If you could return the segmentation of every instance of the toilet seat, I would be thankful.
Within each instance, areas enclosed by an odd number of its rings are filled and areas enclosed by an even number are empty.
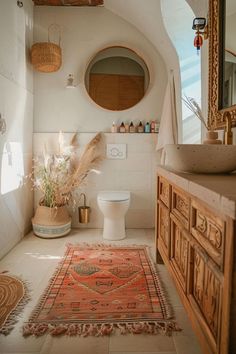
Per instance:
[[[101,191],[103,192],[99,192],[98,196],[98,200],[110,202],[121,202],[126,201],[130,199],[130,192],[126,191]]]

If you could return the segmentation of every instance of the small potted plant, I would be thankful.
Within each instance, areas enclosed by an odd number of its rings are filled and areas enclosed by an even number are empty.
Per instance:
[[[74,197],[75,192],[83,185],[89,173],[96,170],[95,169],[101,160],[101,156],[99,152],[99,147],[102,137],[100,132],[87,144],[82,155],[78,159],[77,152],[78,147],[77,134],[73,137],[69,147],[64,148],[62,133],[59,133],[59,153],[49,155],[44,148],[43,156],[34,159],[34,165],[31,177],[33,185],[33,189],[40,191],[42,197],[40,198],[38,207],[32,220],[33,230],[36,235],[45,238],[53,238],[67,235],[71,229],[71,218],[66,207],[70,203],[75,202]]]

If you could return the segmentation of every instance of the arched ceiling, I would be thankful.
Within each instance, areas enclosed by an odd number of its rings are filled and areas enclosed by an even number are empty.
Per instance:
[[[160,0],[148,0],[148,7],[146,1],[140,0],[104,0],[104,6],[108,9],[126,20],[132,24],[143,33],[146,37],[154,46],[161,55],[162,55],[163,59],[169,68],[173,69],[177,69],[178,64],[178,60],[176,52],[169,38],[164,26],[161,11]]]
[[[178,63],[178,58],[174,47],[171,42],[164,26],[161,8],[160,0],[150,0],[146,1],[140,0],[104,0],[104,6],[111,11],[120,16],[137,27],[156,48],[163,58],[167,66],[172,69],[177,69]],[[207,17],[208,4],[208,0],[186,0],[193,10],[197,15]],[[192,31],[190,26],[189,31]]]
[[[64,5],[81,6],[95,6],[104,5],[109,10],[128,21],[141,31],[154,46],[162,56],[166,64],[166,66],[176,71],[178,67],[178,58],[174,47],[167,34],[163,21],[161,10],[160,0],[150,0],[146,1],[140,0],[31,0],[37,5],[45,5],[60,6]],[[201,16],[203,16],[208,0],[186,0],[193,9],[194,12],[199,14],[202,12]]]

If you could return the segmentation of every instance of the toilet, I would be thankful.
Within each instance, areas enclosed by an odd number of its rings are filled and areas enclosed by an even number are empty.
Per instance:
[[[97,197],[97,201],[99,208],[104,215],[104,219],[103,238],[109,240],[120,240],[126,238],[125,227],[125,215],[128,210],[130,203],[130,191],[100,191]]]

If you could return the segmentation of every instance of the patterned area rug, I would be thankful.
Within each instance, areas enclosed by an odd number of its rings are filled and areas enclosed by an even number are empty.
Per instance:
[[[11,276],[1,273],[0,276],[0,333],[7,335],[14,328],[14,324],[17,322],[17,318],[19,314],[29,299],[28,292],[25,284],[20,280],[15,277]]]
[[[148,254],[148,248],[144,246],[116,246],[83,244],[81,245],[69,245],[63,260],[59,265],[37,307],[24,327],[24,335],[34,334],[38,336],[48,332],[54,335],[66,334],[71,335],[93,335],[97,336],[111,334],[114,328],[118,328],[122,334],[127,333],[158,333],[169,334],[178,328],[173,321],[154,266]]]

